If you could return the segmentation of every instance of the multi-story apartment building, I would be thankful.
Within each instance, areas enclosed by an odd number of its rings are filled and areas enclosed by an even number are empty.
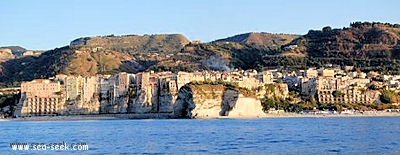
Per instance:
[[[319,103],[374,103],[379,97],[380,92],[367,89],[367,84],[369,84],[371,80],[360,78],[356,79],[345,77],[340,77],[336,78],[330,76],[326,77],[319,77],[317,84],[318,96]]]
[[[63,113],[64,109],[60,82],[46,79],[37,79],[30,82],[25,82],[21,84],[21,98],[20,103],[18,108],[20,112],[19,115],[23,116],[30,115],[51,115]]]

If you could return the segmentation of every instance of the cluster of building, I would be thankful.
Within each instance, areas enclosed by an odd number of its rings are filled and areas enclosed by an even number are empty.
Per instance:
[[[369,72],[368,74],[360,71],[351,71],[352,67],[347,67],[344,70],[339,67],[333,67],[329,68],[322,68],[318,69],[314,68],[310,68],[306,70],[301,70],[293,72],[286,72],[282,78],[284,82],[288,84],[290,88],[297,88],[302,96],[306,98],[315,97],[321,103],[346,103],[365,104],[380,103],[379,97],[381,93],[378,89],[400,90],[399,83],[400,76],[396,75],[381,75],[375,72]],[[382,81],[372,80],[374,79],[382,79]]]
[[[173,111],[173,105],[177,97],[178,90],[187,83],[194,81],[220,81],[236,83],[238,86],[254,90],[263,86],[267,83],[273,83],[273,77],[272,73],[267,71],[259,73],[254,70],[237,70],[229,72],[208,71],[196,72],[180,72],[176,73],[168,72],[143,72],[135,74],[122,72],[115,75],[99,75],[90,77],[86,77],[70,75],[60,75],[47,79],[38,79],[28,82],[21,83],[21,98],[18,106],[16,115],[20,116],[39,115],[61,115],[84,114],[113,113],[169,113]]]
[[[364,73],[359,71],[349,71],[350,69],[343,70],[336,67],[328,68],[310,68],[306,70],[290,71],[266,70],[268,71],[258,72],[254,70],[237,70],[226,72],[211,71],[193,72],[180,72],[176,73],[168,72],[143,72],[135,74],[122,72],[115,75],[99,75],[90,77],[86,77],[70,75],[60,75],[47,79],[38,79],[28,82],[21,83],[21,98],[17,108],[17,115],[21,116],[38,115],[60,115],[83,114],[114,113],[169,113],[173,111],[173,106],[178,95],[177,94],[181,87],[190,82],[197,81],[220,81],[234,83],[241,87],[255,91],[259,91],[266,87],[266,84],[282,85],[276,93],[280,94],[284,98],[288,96],[288,89],[298,91],[302,98],[314,98],[321,103],[346,103],[365,104],[380,103],[379,97],[381,93],[378,89],[400,90],[400,75],[381,75],[375,72]],[[258,93],[259,97],[268,96],[267,92],[264,89],[264,93]]]

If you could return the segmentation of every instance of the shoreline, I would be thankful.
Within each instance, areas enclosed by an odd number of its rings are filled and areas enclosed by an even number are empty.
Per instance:
[[[141,119],[169,119],[171,114],[167,113],[150,113],[148,114],[101,114],[81,115],[77,115],[57,116],[41,116],[21,117],[16,118],[2,119],[5,121],[70,121],[91,120],[127,120],[132,119],[130,120]]]
[[[303,114],[290,113],[286,114],[267,114],[266,118],[291,118],[296,117],[300,118],[302,117],[307,118],[317,117],[315,118],[326,117],[326,118],[333,117],[400,117],[400,113],[385,113],[367,114]]]
[[[128,120],[151,119],[178,119],[172,117],[171,113],[151,113],[149,114],[105,114],[83,115],[56,116],[36,116],[28,117],[10,118],[0,119],[0,123],[2,121],[70,121],[93,120]],[[232,117],[226,116],[216,117],[194,118],[195,119],[252,119],[275,118],[325,118],[348,117],[400,117],[400,112],[371,112],[367,113],[345,114],[307,114],[289,113],[285,113],[271,114],[267,113],[263,116],[230,116]]]

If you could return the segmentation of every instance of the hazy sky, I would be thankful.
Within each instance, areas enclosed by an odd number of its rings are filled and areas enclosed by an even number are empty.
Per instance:
[[[334,28],[342,28],[355,21],[374,21],[396,23],[400,23],[400,0],[333,0],[329,1],[321,0],[304,0],[300,1],[292,0],[106,0],[0,0],[0,46],[19,45],[29,49],[51,49],[67,45],[74,39],[85,36],[136,34],[182,33],[192,40],[200,40],[206,42],[246,32],[263,32],[282,33],[305,34],[311,29],[319,29],[328,25]]]

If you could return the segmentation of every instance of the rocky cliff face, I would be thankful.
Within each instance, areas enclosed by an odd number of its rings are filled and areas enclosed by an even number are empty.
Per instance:
[[[148,113],[152,112],[152,109],[156,109],[155,108],[152,101],[153,100],[157,97],[156,94],[153,94],[152,91],[144,89],[143,90],[139,90],[135,95],[130,97],[130,105],[128,111],[134,113]]]
[[[62,101],[66,103],[66,107],[65,111],[62,111],[58,114],[63,115],[68,115],[87,114],[99,114],[100,103],[97,96],[95,94],[94,97],[89,101],[85,102],[79,99],[78,100]]]
[[[109,90],[99,94],[100,96],[100,113],[134,113],[138,114],[153,113],[173,113],[173,105],[177,97],[177,90],[171,90],[168,85],[166,81],[160,80],[156,86],[151,85],[131,86],[126,94],[117,94],[115,98],[109,97],[110,91],[112,95],[118,90]]]
[[[173,112],[173,105],[177,97],[177,95],[171,92],[174,92],[170,90],[161,88],[159,90],[158,87],[148,86],[147,88],[145,87],[139,90],[132,90],[131,96],[127,96],[128,100],[127,106],[128,104],[128,109],[127,111],[131,113],[169,113]]]
[[[230,117],[261,117],[265,115],[265,114],[262,110],[261,102],[257,98],[244,96],[237,88],[228,87],[221,84],[216,85],[204,84],[197,85],[191,84],[187,84],[180,89],[178,93],[178,97],[174,105],[174,111],[173,115],[177,118],[215,118],[223,116]]]

